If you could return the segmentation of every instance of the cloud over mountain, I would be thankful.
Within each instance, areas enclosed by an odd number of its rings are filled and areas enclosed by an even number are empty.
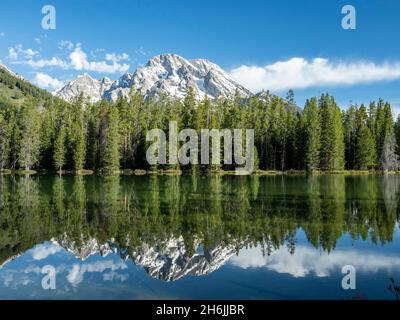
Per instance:
[[[379,64],[369,61],[339,62],[334,62],[324,58],[317,58],[310,60],[300,57],[295,57],[285,61],[280,61],[263,66],[243,65],[230,71],[229,74],[234,80],[255,92],[263,90],[282,91],[290,89],[304,89],[312,87],[331,86],[345,86],[400,79],[400,62],[387,62]]]

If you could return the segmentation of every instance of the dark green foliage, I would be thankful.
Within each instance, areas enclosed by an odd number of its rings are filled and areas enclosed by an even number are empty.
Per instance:
[[[321,132],[321,142],[320,165],[323,170],[342,170],[344,167],[344,143],[343,126],[341,116],[341,112],[339,108],[336,104],[333,98],[328,95],[322,95],[320,101],[320,110]]]
[[[194,128],[199,134],[201,129],[255,129],[256,167],[265,170],[315,170],[372,169],[385,167],[382,162],[394,157],[388,153],[394,150],[399,154],[400,128],[399,120],[394,126],[390,104],[380,99],[377,104],[371,103],[368,110],[364,107],[351,106],[347,111],[341,111],[332,96],[324,93],[318,101],[315,97],[307,101],[303,112],[295,104],[293,91],[289,91],[286,100],[270,94],[270,99],[256,98],[243,99],[237,94],[231,98],[222,98],[215,102],[206,97],[200,102],[196,102],[194,90],[190,89],[184,101],[174,100],[166,96],[147,100],[132,89],[129,99],[121,98],[115,102],[102,101],[96,104],[85,104],[81,96],[71,104],[52,98],[48,93],[0,69],[0,82],[3,86],[18,87],[23,96],[22,104],[17,104],[0,94],[0,169],[25,169],[29,168],[55,170],[63,169],[78,171],[88,169],[104,172],[115,172],[121,169],[181,169],[194,171],[235,170],[235,165],[198,165],[193,166],[167,165],[157,165],[150,168],[146,160],[146,151],[149,145],[145,135],[153,128],[163,129],[168,138],[170,121],[176,121],[179,131],[185,128]]]
[[[356,121],[355,148],[355,163],[352,165],[357,169],[362,170],[373,169],[376,164],[376,154],[373,134],[368,126],[366,109],[363,104],[357,112]]]
[[[303,117],[305,130],[304,131],[306,144],[305,155],[306,162],[306,166],[308,170],[313,170],[318,169],[320,161],[321,135],[320,117],[316,99],[312,98],[311,100],[307,100],[305,105]]]
[[[10,257],[30,249],[36,244],[52,239],[73,243],[77,246],[95,238],[101,244],[113,239],[122,248],[127,246],[127,252],[135,252],[144,243],[148,246],[160,245],[171,238],[183,236],[187,245],[200,240],[206,250],[218,243],[225,245],[256,246],[261,243],[265,254],[269,254],[273,248],[280,248],[301,228],[311,245],[323,251],[332,251],[343,234],[354,240],[370,239],[372,243],[380,245],[392,241],[396,233],[398,222],[398,203],[392,199],[399,199],[399,175],[348,177],[342,175],[298,177],[272,177],[211,177],[181,176],[166,177],[156,176],[121,178],[117,176],[98,177],[94,176],[74,176],[62,177],[46,176],[29,178],[5,176],[0,181],[0,203],[2,207],[0,218],[0,264]],[[295,250],[296,242],[289,241],[291,251]]]

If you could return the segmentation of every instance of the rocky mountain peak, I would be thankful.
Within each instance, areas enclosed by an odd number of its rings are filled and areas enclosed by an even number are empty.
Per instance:
[[[103,98],[114,101],[120,97],[125,97],[129,98],[129,93],[132,87],[147,98],[153,97],[156,99],[165,94],[173,98],[179,99],[183,99],[186,95],[190,87],[194,88],[196,98],[199,100],[203,99],[206,95],[210,98],[216,100],[220,97],[226,97],[233,96],[237,90],[241,96],[246,97],[250,96],[251,92],[237,83],[217,65],[205,59],[200,59],[188,60],[176,54],[161,54],[150,59],[145,66],[139,68],[133,73],[127,73],[123,75],[117,80],[113,82],[106,80],[95,80],[88,75],[84,74],[69,83],[54,94],[66,100],[71,101],[82,93],[90,98],[90,102],[96,102]]]

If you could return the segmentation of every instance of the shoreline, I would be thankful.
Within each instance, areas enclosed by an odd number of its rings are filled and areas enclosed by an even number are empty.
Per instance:
[[[109,173],[96,172],[92,170],[80,170],[79,172],[71,171],[61,171],[61,172],[42,170],[16,170],[4,169],[0,171],[0,176],[10,175],[15,176],[51,175],[58,176],[84,176],[88,175],[103,176],[174,176],[188,176],[192,175],[205,176],[311,176],[334,175],[359,176],[372,175],[400,175],[400,170],[396,171],[370,170],[341,170],[329,171],[313,170],[315,171],[297,170],[280,171],[274,170],[257,170],[249,174],[239,174],[234,170],[226,171],[222,170],[204,171],[198,171],[194,173],[190,170],[181,170],[169,169],[153,171],[155,170],[135,169],[126,169]]]

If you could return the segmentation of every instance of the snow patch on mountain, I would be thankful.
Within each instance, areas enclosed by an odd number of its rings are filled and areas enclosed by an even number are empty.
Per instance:
[[[86,74],[79,75],[76,79],[71,81],[65,86],[54,92],[54,95],[67,101],[71,102],[75,99],[81,95],[91,103],[95,103],[99,101],[103,98],[104,93],[110,88],[113,82],[109,78],[105,77],[99,80],[92,78],[89,74],[85,73]]]
[[[129,94],[132,88],[140,93],[147,99],[153,97],[157,99],[164,94],[177,99],[183,99],[191,86],[194,90],[195,96],[197,100],[202,100],[206,95],[211,99],[217,100],[220,97],[229,97],[234,95],[236,91],[243,97],[248,97],[253,94],[248,90],[234,81],[227,73],[214,63],[204,59],[187,60],[178,55],[172,54],[165,54],[153,57],[145,66],[139,68],[133,73],[127,73],[117,80],[113,82],[107,79],[102,86],[102,80],[96,80],[85,74],[72,81],[55,93],[55,95],[68,101],[71,101],[81,94],[89,98],[90,102],[96,102],[103,98],[114,101],[120,97],[125,97],[129,99]]]

